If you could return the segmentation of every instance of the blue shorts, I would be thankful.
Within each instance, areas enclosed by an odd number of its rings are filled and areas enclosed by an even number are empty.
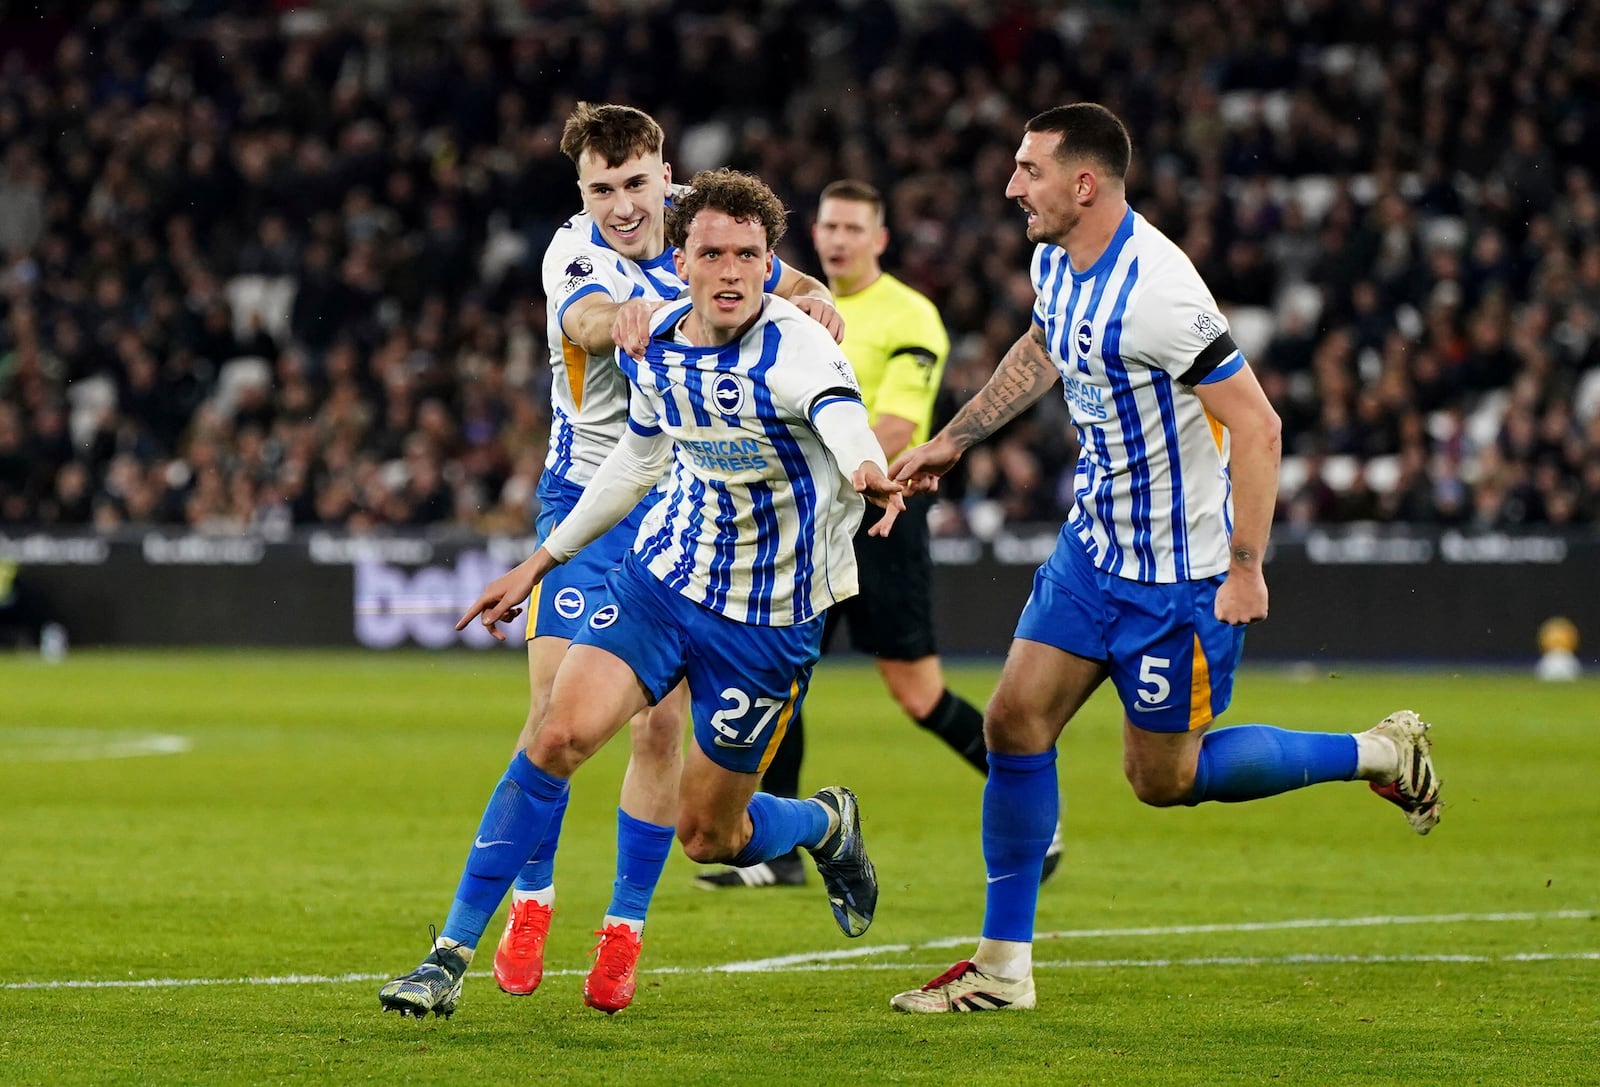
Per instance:
[[[1051,556],[1035,575],[1033,591],[1017,625],[1015,637],[1046,644],[1087,659],[1105,662],[1129,719],[1138,727],[1151,732],[1181,732],[1205,727],[1230,704],[1234,674],[1242,652],[1244,629],[1217,621],[1213,610],[1214,598],[1226,575],[1169,584],[1142,583],[1102,572],[1095,567],[1070,527],[1064,527]]]
[[[805,623],[784,627],[755,626],[735,621],[696,603],[664,585],[630,552],[607,579],[607,601],[573,638],[574,645],[592,645],[612,653],[630,666],[655,703],[686,677],[689,683],[695,739],[702,751],[719,766],[738,773],[764,772],[804,699],[813,668],[820,655],[824,620],[821,615]]]
[[[527,627],[527,640],[544,635],[572,639],[588,616],[605,602],[605,578],[631,549],[645,515],[661,496],[659,490],[648,495],[623,520],[568,561],[552,570],[535,590]],[[538,538],[544,542],[576,504],[584,488],[545,471],[536,489],[541,504],[535,525]]]

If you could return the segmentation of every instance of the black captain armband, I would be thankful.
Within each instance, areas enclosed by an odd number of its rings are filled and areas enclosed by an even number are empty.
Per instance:
[[[888,354],[890,360],[903,356],[910,357],[921,368],[924,385],[930,384],[938,359],[937,354],[925,347],[917,345],[905,345],[897,348]]]
[[[1176,379],[1181,383],[1191,387],[1197,385],[1237,352],[1238,348],[1230,333],[1225,330],[1197,355],[1192,366]]]
[[[926,367],[930,367],[937,362],[937,354],[925,347],[916,345],[905,345],[890,352],[888,357],[892,359],[901,356],[912,356],[918,364]]]
[[[848,386],[836,386],[824,390],[815,396],[807,408],[807,418],[813,417],[819,406],[831,400],[845,399],[863,403],[862,394],[857,390]]]

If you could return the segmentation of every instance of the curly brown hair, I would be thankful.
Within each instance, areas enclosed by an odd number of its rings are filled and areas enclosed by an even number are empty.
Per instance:
[[[565,122],[560,143],[561,151],[577,165],[584,152],[592,152],[610,168],[615,168],[637,155],[660,154],[665,136],[662,127],[648,114],[631,106],[580,102]]]
[[[665,225],[667,244],[680,248],[686,244],[689,227],[696,216],[706,209],[720,211],[741,222],[757,222],[764,228],[769,250],[774,249],[786,232],[788,211],[773,191],[755,175],[721,167],[696,174],[690,182],[691,191],[675,198],[666,213]]]

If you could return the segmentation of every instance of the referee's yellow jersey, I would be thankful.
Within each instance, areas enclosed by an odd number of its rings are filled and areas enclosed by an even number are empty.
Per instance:
[[[861,291],[834,299],[845,324],[844,351],[856,373],[871,423],[876,424],[880,415],[886,413],[913,421],[917,425],[907,448],[928,441],[931,419],[949,349],[949,338],[936,307],[928,298],[885,272]]]

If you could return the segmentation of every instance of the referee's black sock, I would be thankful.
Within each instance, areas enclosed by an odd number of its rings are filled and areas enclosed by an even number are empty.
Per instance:
[[[934,733],[982,774],[988,775],[988,763],[983,731],[983,715],[978,709],[946,688],[931,713],[917,720],[918,725]]]
[[[804,749],[804,738],[801,714],[797,713],[792,716],[785,733],[771,762],[764,773],[761,786],[761,790],[775,796],[791,798],[798,798],[800,770]],[[776,860],[800,860],[798,847]]]

